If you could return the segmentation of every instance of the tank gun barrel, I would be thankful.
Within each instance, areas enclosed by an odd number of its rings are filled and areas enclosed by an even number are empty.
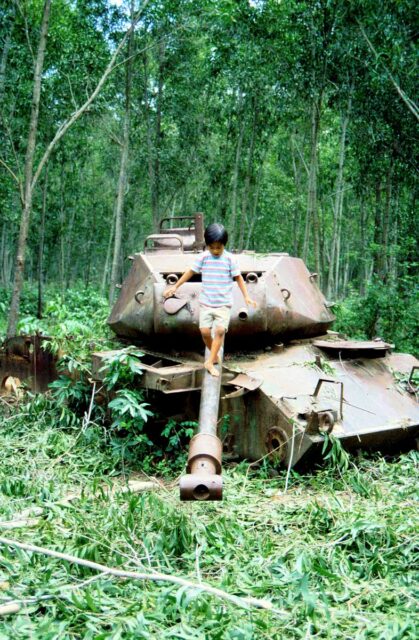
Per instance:
[[[187,474],[180,479],[180,500],[222,500],[222,492],[221,462],[222,450],[222,444],[217,435],[217,427],[221,381],[221,373],[217,378],[205,370],[202,386],[198,427],[198,432],[192,439],[190,443],[187,467]],[[207,348],[205,354],[206,359],[210,356]],[[223,348],[219,353],[222,360],[223,354]]]

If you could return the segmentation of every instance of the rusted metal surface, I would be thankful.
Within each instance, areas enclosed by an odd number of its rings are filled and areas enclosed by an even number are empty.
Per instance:
[[[281,350],[238,356],[230,355],[221,378],[221,407],[218,411],[217,389],[220,379],[208,375],[211,391],[205,386],[203,365],[186,358],[167,357],[164,353],[146,351],[142,360],[143,376],[139,378],[138,385],[152,390],[185,398],[178,410],[189,419],[198,419],[198,403],[189,403],[188,398],[202,389],[200,427],[218,444],[217,421],[219,415],[229,415],[231,428],[223,443],[225,451],[250,460],[257,460],[269,454],[278,464],[294,465],[321,447],[326,433],[332,433],[349,447],[392,445],[419,433],[419,409],[415,393],[409,393],[409,387],[415,384],[409,381],[419,364],[410,354],[388,354],[384,357],[342,359],[335,353],[321,350],[309,339],[296,344],[284,345]],[[195,478],[195,472],[200,466],[189,466],[188,474],[180,481],[184,499],[221,499],[222,483],[217,464],[219,444],[208,448],[208,439],[197,441],[204,446],[200,452],[205,481]],[[100,380],[104,373],[100,370],[109,352],[100,352],[93,355],[93,375]],[[196,460],[197,449],[194,441],[190,458]]]
[[[13,378],[24,384],[27,388],[34,392],[43,392],[47,390],[49,383],[53,381],[57,376],[56,365],[56,357],[46,348],[50,338],[36,334],[31,336],[16,336],[5,341],[0,350],[0,394],[7,393],[8,379]]]
[[[188,392],[201,389],[204,370],[202,363],[191,363],[185,364],[174,359],[163,356],[146,351],[139,362],[143,371],[143,375],[139,377],[137,383],[140,388],[145,388],[163,392],[165,394]],[[92,374],[95,379],[102,380],[106,373],[106,360],[113,355],[118,353],[118,350],[115,351],[107,351],[97,352],[92,354]]]
[[[222,375],[215,377],[205,370],[202,386],[199,416],[198,432],[191,441],[189,450],[187,474],[180,479],[180,500],[222,500],[222,492],[221,463],[222,444],[217,435],[217,426]],[[206,348],[206,358],[210,357],[209,352]],[[222,348],[219,353],[222,358]],[[221,369],[221,365],[216,366]]]
[[[143,379],[144,386],[167,393],[193,392],[202,386],[199,433],[192,442],[187,475],[181,481],[182,499],[219,499],[222,491],[219,445],[216,431],[219,397],[221,404],[221,414],[230,416],[230,430],[223,443],[226,451],[251,460],[258,460],[268,455],[281,464],[294,465],[321,447],[326,434],[333,434],[349,447],[390,445],[418,434],[419,415],[417,386],[413,378],[419,364],[412,355],[390,353],[394,346],[382,340],[355,341],[328,330],[334,318],[331,308],[318,287],[318,275],[308,270],[303,261],[283,253],[262,255],[246,251],[235,256],[251,297],[257,304],[256,309],[243,307],[243,299],[238,287],[234,286],[231,319],[227,339],[230,349],[240,348],[242,352],[231,356],[223,368],[222,389],[217,386],[221,380],[202,373],[202,366],[188,361],[158,365],[148,362]],[[198,274],[177,290],[175,297],[165,301],[163,294],[167,286],[177,282],[185,270],[192,266],[196,252],[203,249],[203,219],[194,222],[194,238],[191,231],[166,220],[161,226],[159,235],[151,240],[154,251],[135,254],[132,266],[107,323],[117,335],[145,342],[149,349],[169,350],[174,346],[185,353],[201,340],[198,324],[201,282]],[[270,351],[244,355],[243,351],[265,347]],[[198,485],[195,478],[200,470],[207,481]],[[181,369],[191,365],[193,372]]]
[[[395,346],[380,339],[378,339],[371,341],[347,340],[314,340],[313,345],[327,352],[333,352],[339,356],[354,358],[367,356],[371,353],[372,356],[377,357],[381,355],[383,356]]]
[[[221,468],[222,444],[219,438],[213,434],[201,432],[195,435],[190,442],[187,469],[187,474],[181,477],[180,482],[180,500],[222,500],[222,485]]]
[[[144,246],[144,250],[146,251],[150,244],[154,247],[154,252],[156,249],[156,245],[158,247],[162,245],[166,248],[180,249],[184,253],[184,247],[183,238],[178,234],[154,234],[149,236],[145,239]]]
[[[322,443],[325,433],[332,433],[349,447],[390,445],[414,437],[419,431],[419,405],[407,389],[407,383],[401,386],[394,373],[401,372],[407,377],[413,366],[419,366],[418,360],[407,354],[390,354],[384,357],[357,358],[352,360],[330,359],[323,353],[320,368],[316,362],[317,348],[309,341],[303,344],[286,347],[281,353],[262,354],[256,359],[229,360],[229,367],[235,371],[241,371],[261,380],[260,388],[240,399],[224,397],[222,411],[233,417],[229,445],[238,456],[256,460],[269,453],[285,464],[294,464]],[[323,368],[327,370],[326,377]]]
[[[418,392],[419,388],[418,384],[415,384],[414,381],[415,372],[419,370],[419,366],[418,366],[413,365],[411,369],[407,383],[407,391],[410,393],[415,394]]]
[[[163,218],[160,222],[159,227],[159,234],[154,234],[146,239],[147,250],[152,251],[177,251],[181,245],[181,251],[199,251],[203,249],[204,245],[203,213],[197,213],[192,216],[179,216]]]
[[[228,339],[236,342],[247,343],[249,338],[271,341],[278,337],[319,335],[327,330],[334,318],[327,306],[326,301],[302,260],[284,254],[267,256],[257,254],[243,253],[236,256],[242,275],[246,279],[250,297],[257,302],[256,309],[243,307],[243,298],[238,286],[234,286],[232,311]],[[131,270],[122,286],[121,293],[108,320],[109,325],[116,334],[122,337],[132,337],[149,342],[175,336],[178,344],[185,346],[192,339],[200,340],[198,324],[199,310],[200,278],[198,274],[190,281],[180,287],[173,301],[165,301],[163,294],[168,285],[181,276],[183,272],[192,266],[194,258],[193,253],[170,251],[160,248],[156,253],[135,254]]]
[[[261,380],[252,378],[246,374],[240,373],[231,380],[226,383],[241,388],[246,389],[250,391],[253,391],[258,388],[261,384]]]

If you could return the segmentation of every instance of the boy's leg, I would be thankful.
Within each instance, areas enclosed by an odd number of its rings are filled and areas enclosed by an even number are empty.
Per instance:
[[[212,344],[213,340],[212,335],[212,330],[209,328],[201,328],[200,330],[203,341],[206,347],[211,353]],[[218,355],[218,364],[221,364],[221,357],[222,356]]]
[[[211,351],[212,343],[211,328],[207,327],[202,327],[200,330],[203,341],[206,347]]]
[[[200,312],[200,319],[199,324],[202,337],[206,347],[210,350],[210,355],[203,366],[213,375],[218,377],[220,372],[214,367],[215,363],[221,364],[221,357],[219,353],[229,323],[231,310],[228,307],[210,308],[201,305]]]
[[[205,345],[207,349],[211,352],[212,344],[213,340],[212,335],[212,326],[214,321],[213,314],[212,310],[210,308],[201,306],[200,311],[199,326],[202,338]]]
[[[217,361],[219,364],[219,351],[224,339],[225,334],[225,330],[223,326],[216,326],[214,330],[214,335],[211,346],[210,355],[204,366],[211,374],[218,377],[220,375],[218,370],[213,366]]]

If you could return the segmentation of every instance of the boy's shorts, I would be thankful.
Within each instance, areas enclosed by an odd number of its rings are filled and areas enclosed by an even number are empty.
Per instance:
[[[226,306],[218,307],[211,307],[200,304],[199,323],[199,328],[212,328],[216,326],[222,326],[227,333],[231,314],[231,308]]]

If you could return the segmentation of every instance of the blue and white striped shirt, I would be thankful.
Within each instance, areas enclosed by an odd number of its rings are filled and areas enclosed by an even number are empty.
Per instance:
[[[232,300],[233,278],[237,277],[241,273],[236,260],[232,254],[224,250],[220,256],[215,257],[208,251],[198,255],[191,269],[197,273],[201,273],[202,287],[200,298],[200,303],[211,307],[232,306]]]

